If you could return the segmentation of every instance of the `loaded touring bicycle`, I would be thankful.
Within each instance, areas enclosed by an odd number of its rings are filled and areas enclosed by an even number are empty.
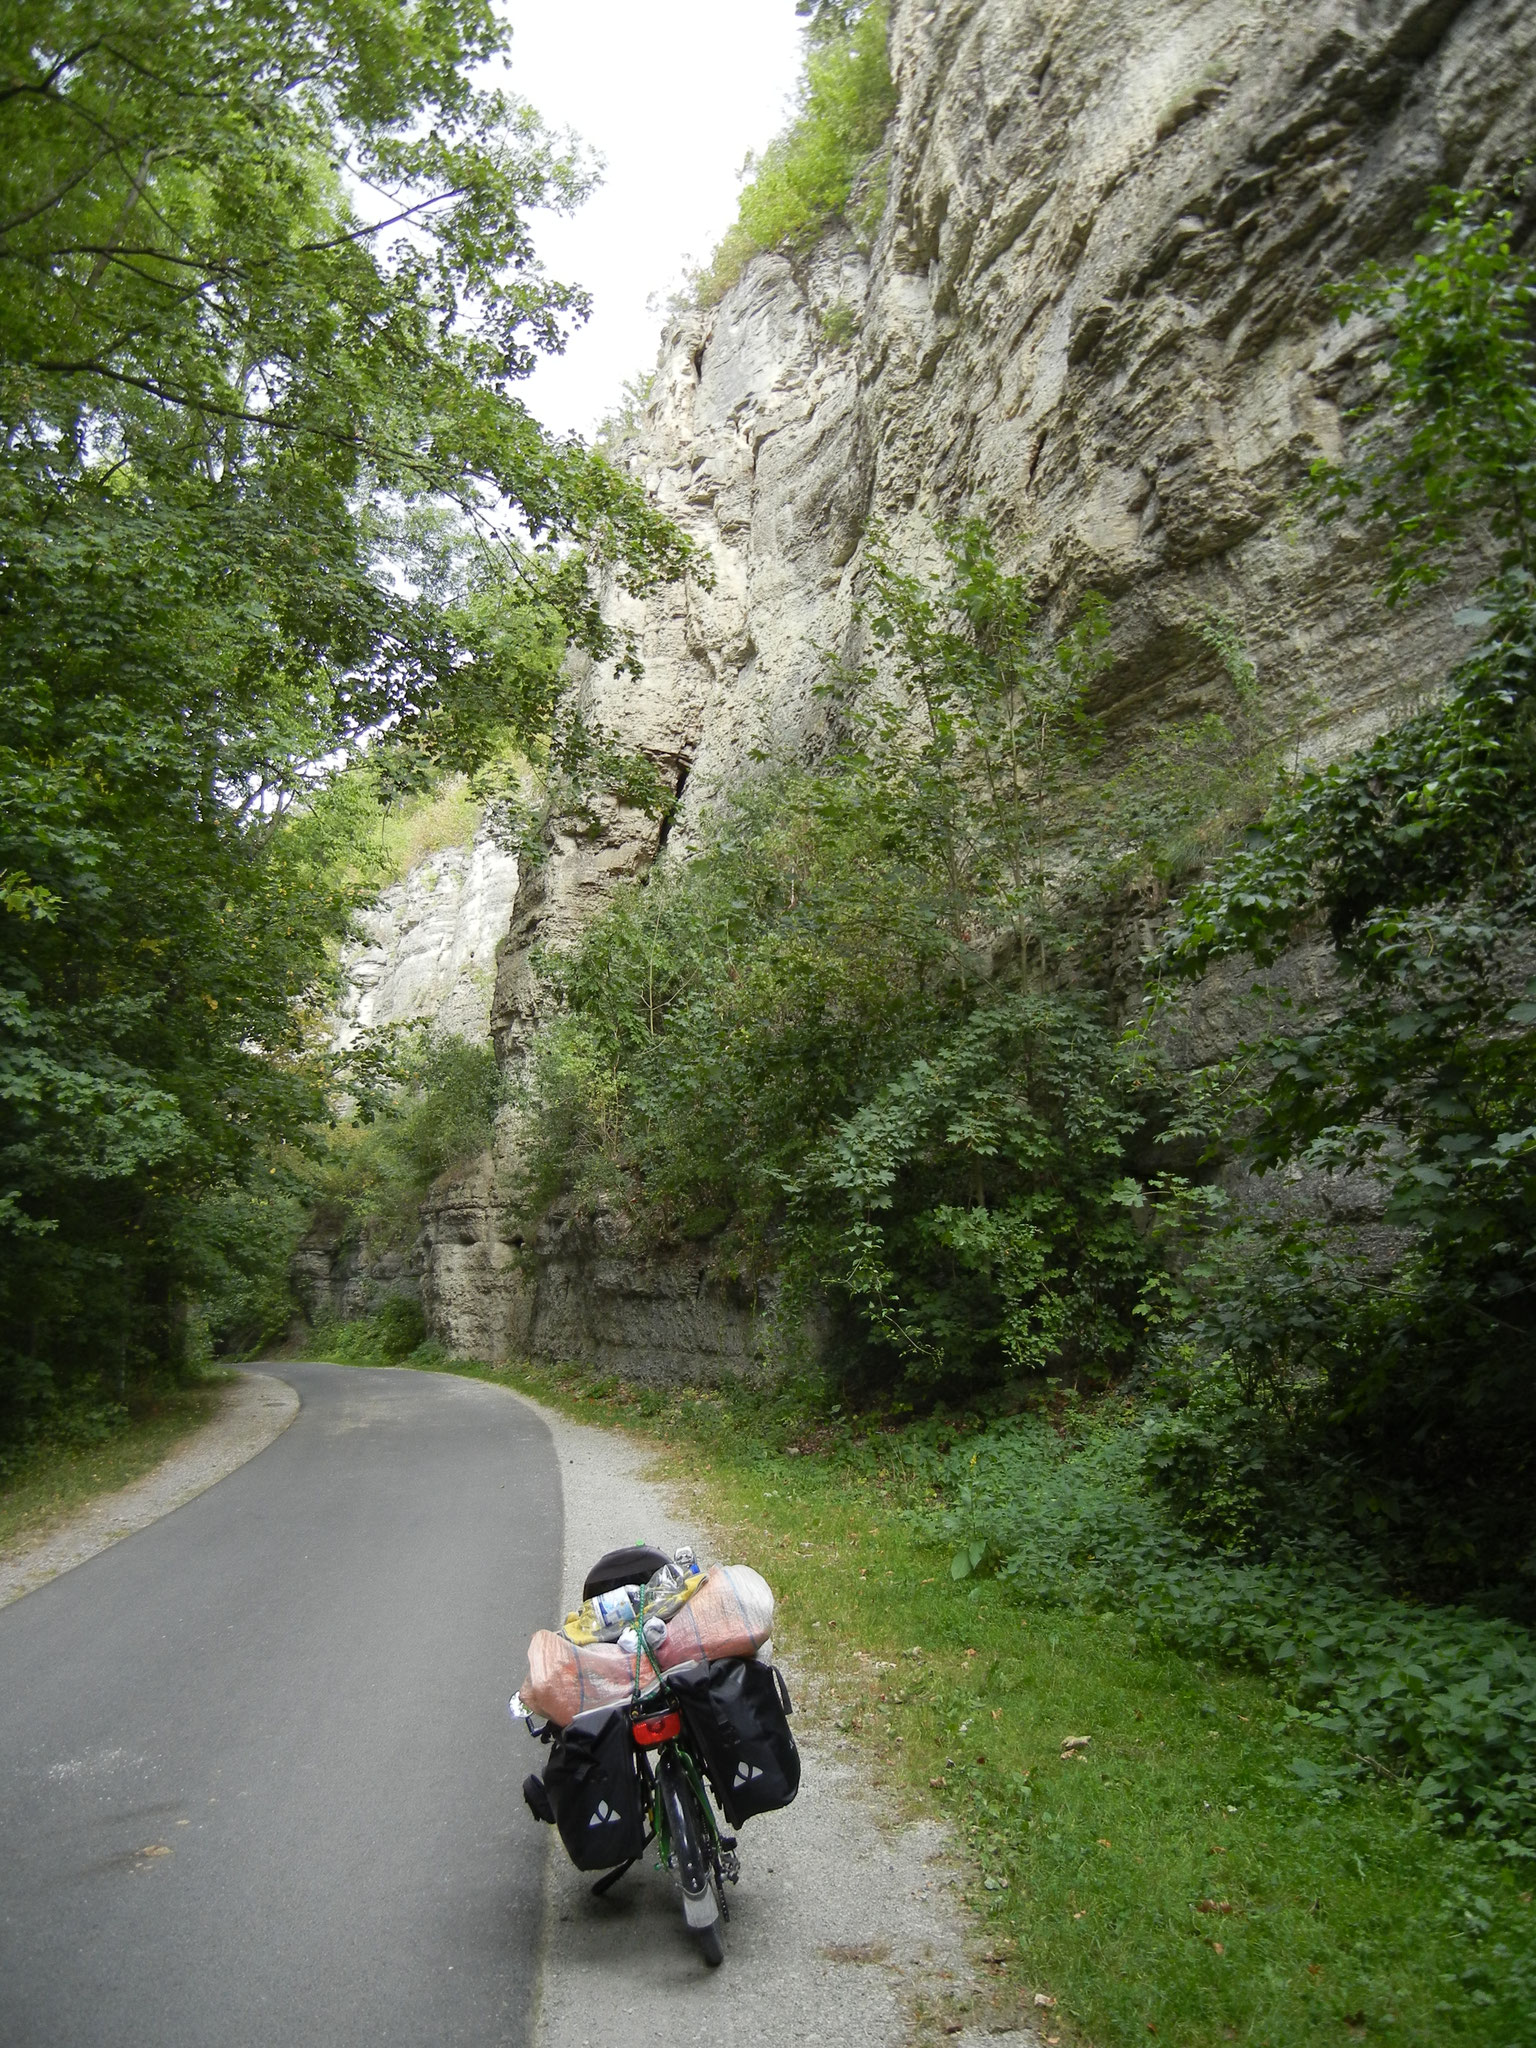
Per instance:
[[[736,1832],[752,1816],[790,1804],[800,1785],[800,1760],[788,1720],[793,1705],[765,1638],[772,1597],[756,1574],[725,1566],[701,1574],[686,1550],[672,1559],[646,1546],[609,1552],[586,1577],[582,1609],[567,1619],[566,1640],[541,1631],[530,1651],[533,1674],[511,1709],[551,1751],[545,1767],[524,1780],[524,1798],[536,1819],[554,1826],[576,1868],[604,1873],[591,1890],[605,1894],[654,1844],[658,1866],[672,1870],[680,1886],[684,1918],[706,1964],[719,1966],[729,1908],[725,1889],[739,1880]],[[584,1643],[585,1634],[621,1623],[616,1643]],[[729,1654],[710,1655],[712,1642]],[[757,1612],[745,1613],[758,1592]]]

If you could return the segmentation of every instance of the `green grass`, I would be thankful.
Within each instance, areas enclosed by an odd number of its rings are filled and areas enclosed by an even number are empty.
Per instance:
[[[222,1382],[153,1395],[120,1427],[90,1446],[79,1447],[41,1446],[11,1479],[0,1482],[0,1552],[38,1540],[98,1496],[118,1490],[149,1473],[192,1432],[212,1417]]]
[[[765,1570],[781,1603],[777,1640],[815,1679],[836,1725],[893,1808],[947,1817],[963,1844],[992,2017],[1012,2011],[1066,2043],[1292,2048],[1353,2041],[1519,2048],[1536,2041],[1536,1871],[1431,1831],[1395,1784],[1329,1785],[1322,1739],[1296,1727],[1260,1677],[1138,1645],[1127,1622],[1036,1607],[1000,1582],[956,1583],[944,1549],[923,1535],[921,1487],[904,1468],[899,1434],[854,1444],[776,1396],[637,1389],[567,1371],[448,1363],[429,1348],[407,1362],[510,1384],[577,1418],[639,1434],[672,1476],[687,1480],[725,1550]],[[1067,1736],[1089,1736],[1087,1752],[1062,1754]]]

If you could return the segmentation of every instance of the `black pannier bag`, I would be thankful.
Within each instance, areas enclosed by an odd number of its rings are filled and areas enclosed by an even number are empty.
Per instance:
[[[801,1772],[800,1757],[786,1717],[794,1710],[785,1682],[775,1667],[755,1660],[726,1659],[692,1664],[667,1673],[667,1681],[682,1710],[691,1742],[730,1825],[739,1827],[748,1817],[790,1805],[799,1790]]]
[[[582,1713],[554,1736],[551,1756],[542,1780],[563,1844],[576,1868],[602,1871],[635,1860],[645,1847],[645,1810],[625,1706],[609,1706]]]

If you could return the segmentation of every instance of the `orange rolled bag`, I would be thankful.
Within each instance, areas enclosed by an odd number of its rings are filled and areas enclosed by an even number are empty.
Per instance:
[[[699,1660],[753,1656],[771,1636],[775,1598],[764,1579],[748,1566],[715,1565],[702,1575],[702,1580],[668,1619],[664,1638],[651,1654],[621,1649],[617,1643],[574,1644],[562,1633],[543,1629],[534,1635],[529,1646],[529,1674],[519,1690],[522,1703],[531,1713],[563,1727],[584,1711],[629,1700],[653,1688],[662,1672]]]
[[[520,1688],[521,1703],[532,1713],[565,1727],[579,1714],[593,1708],[627,1700],[657,1683],[657,1673],[648,1656],[622,1650],[615,1644],[576,1645],[556,1631],[539,1630],[529,1645],[529,1674]]]
[[[657,1665],[664,1671],[697,1660],[752,1656],[771,1637],[775,1599],[765,1580],[748,1566],[714,1565],[705,1573],[703,1584],[668,1621],[665,1637],[654,1653]]]

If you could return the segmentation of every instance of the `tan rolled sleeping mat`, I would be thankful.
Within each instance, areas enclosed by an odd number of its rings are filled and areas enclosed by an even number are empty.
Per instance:
[[[772,1634],[774,1597],[765,1580],[748,1566],[715,1565],[705,1575],[705,1583],[668,1622],[666,1636],[656,1653],[656,1662],[663,1671],[701,1658],[751,1657]]]

